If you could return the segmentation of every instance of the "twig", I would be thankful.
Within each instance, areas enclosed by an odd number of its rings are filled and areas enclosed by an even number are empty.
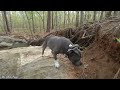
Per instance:
[[[86,31],[85,31],[82,36],[81,38],[84,38],[86,33]]]
[[[115,75],[114,75],[113,79],[117,79],[118,76],[120,71],[120,67]]]

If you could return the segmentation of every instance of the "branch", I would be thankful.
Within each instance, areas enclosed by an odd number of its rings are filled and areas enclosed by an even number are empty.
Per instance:
[[[43,19],[39,12],[37,11],[36,11],[40,17],[43,22]]]
[[[115,75],[114,75],[113,79],[117,79],[118,76],[120,71],[120,67]]]

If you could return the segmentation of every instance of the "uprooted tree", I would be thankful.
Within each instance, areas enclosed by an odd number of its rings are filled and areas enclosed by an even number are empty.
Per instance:
[[[45,38],[46,37],[50,35],[64,36],[64,37],[68,38],[74,43],[78,44],[82,47],[86,47],[88,46],[94,41],[98,42],[100,47],[101,47],[106,50],[107,54],[108,52],[111,57],[112,57],[120,56],[120,42],[119,44],[116,40],[116,38],[120,38],[120,18],[114,17],[110,17],[104,20],[102,20],[98,22],[93,23],[89,23],[85,24],[78,28],[77,29],[69,28],[62,30],[57,31],[49,33],[40,38],[36,40],[30,41],[29,42],[30,45],[38,45],[38,46],[42,45],[43,42]],[[119,57],[115,58],[118,59],[120,59]],[[114,51],[114,55],[113,53]]]

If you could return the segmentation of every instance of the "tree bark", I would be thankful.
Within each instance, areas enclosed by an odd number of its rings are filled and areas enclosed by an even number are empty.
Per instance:
[[[76,27],[80,26],[79,25],[79,11],[76,11]]]
[[[93,17],[93,21],[96,21],[96,11],[94,11]]]
[[[11,11],[8,12],[9,16],[9,22],[11,33],[12,31],[12,22]]]
[[[60,31],[61,21],[61,12],[59,12],[59,20],[58,18],[59,22],[58,20],[59,29]]]
[[[56,21],[56,32],[57,30],[58,25],[58,21],[57,18],[58,18],[57,15],[57,10],[55,13],[56,15],[56,19],[55,17]]]
[[[87,22],[87,18],[86,15],[87,17],[87,12],[85,10],[84,13],[85,11],[84,16],[84,20],[85,24]]]
[[[101,11],[100,17],[100,21],[103,17],[103,12],[105,11]]]
[[[83,23],[83,11],[81,11],[80,23],[81,26]]]
[[[26,11],[25,10],[25,14],[27,18],[28,24],[29,29],[32,36],[32,38],[34,38],[31,28],[30,22]]]
[[[66,11],[64,11],[64,29],[65,27],[66,21],[65,23],[66,19]]]
[[[47,31],[45,32],[50,32],[51,26],[51,11],[48,11],[47,24]]]
[[[70,25],[70,14],[68,10],[68,28]]]
[[[4,24],[4,28],[6,32],[6,34],[11,33],[11,31],[9,27],[8,19],[6,13],[6,11],[2,11],[3,22]]]
[[[72,19],[72,27],[74,27],[74,14],[73,12]]]
[[[33,11],[31,11],[32,17],[32,23],[33,33],[35,33],[35,29],[34,22],[34,15]]]
[[[87,13],[87,22],[89,22],[89,16],[90,18],[89,14],[89,10]]]
[[[54,29],[54,17],[53,19],[54,15],[54,12],[52,10],[52,29]]]
[[[43,13],[43,28],[45,31],[44,20],[44,10]]]
[[[111,16],[112,11],[106,11],[106,13],[105,17],[108,18]]]
[[[114,11],[114,16],[117,16],[118,11]]]

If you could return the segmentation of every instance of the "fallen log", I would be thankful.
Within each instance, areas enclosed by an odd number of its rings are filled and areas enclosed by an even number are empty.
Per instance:
[[[8,36],[0,36],[0,48],[2,49],[6,48],[10,48],[23,47],[29,46],[27,41],[22,39],[16,39],[12,37]]]
[[[12,47],[12,44],[11,43],[1,42],[0,44],[0,48],[7,47]]]

